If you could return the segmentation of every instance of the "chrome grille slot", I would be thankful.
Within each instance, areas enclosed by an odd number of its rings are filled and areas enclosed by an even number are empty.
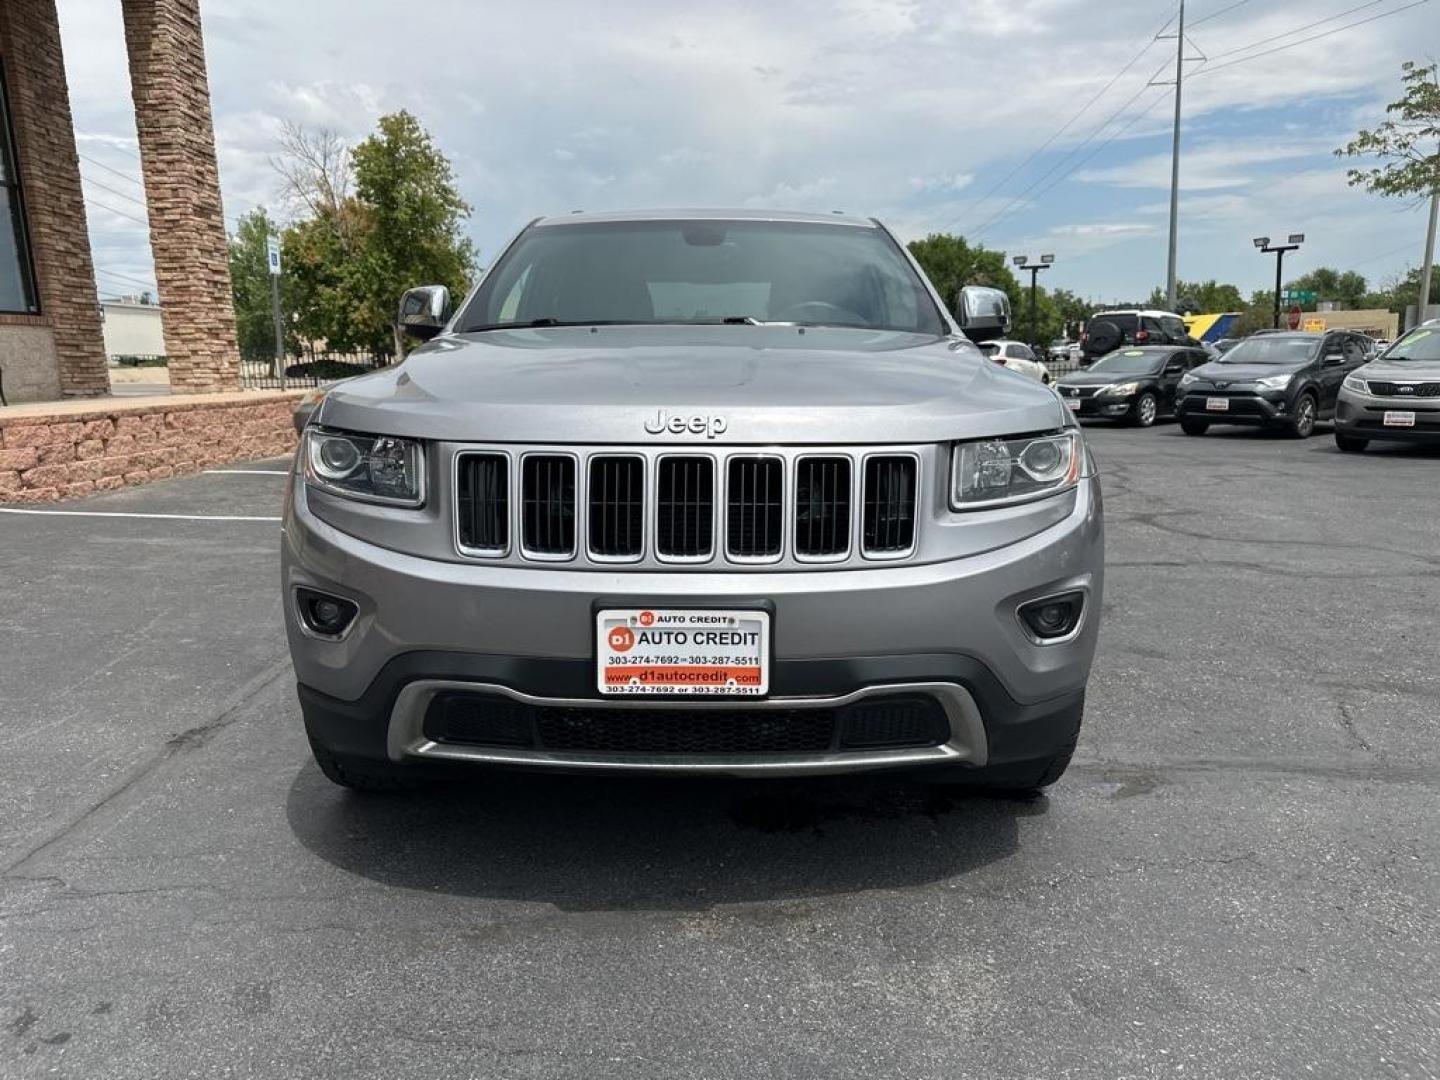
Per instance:
[[[575,554],[576,510],[576,461],[574,457],[562,454],[527,454],[522,460],[521,494],[522,504],[521,538],[523,551],[529,557],[543,559],[566,559]]]
[[[851,462],[847,457],[803,457],[798,461],[796,474],[795,549],[796,557],[809,559],[842,558],[849,552],[851,523]]]
[[[777,558],[781,555],[784,510],[783,493],[783,461],[773,457],[732,457],[728,463],[727,490],[727,554],[736,559],[763,560]]]
[[[588,550],[592,557],[604,560],[639,559],[644,553],[644,460],[636,456],[598,455],[589,460],[587,494],[588,516]]]
[[[915,542],[916,484],[917,461],[911,456],[873,456],[866,459],[864,475],[862,550],[864,554],[883,557],[900,557],[912,550]]]
[[[509,460],[504,454],[462,454],[457,460],[457,539],[463,552],[497,557],[505,554],[509,546]]]
[[[713,459],[703,456],[677,456],[662,457],[658,463],[656,490],[656,551],[661,558],[673,560],[704,561],[712,555],[714,543],[715,468]]]

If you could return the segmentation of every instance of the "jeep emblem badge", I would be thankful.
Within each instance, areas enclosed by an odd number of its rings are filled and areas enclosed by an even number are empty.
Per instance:
[[[708,439],[713,439],[727,430],[729,422],[722,416],[710,416],[699,414],[689,416],[671,415],[662,410],[644,422],[644,429],[648,434],[659,435],[667,433],[705,435]]]

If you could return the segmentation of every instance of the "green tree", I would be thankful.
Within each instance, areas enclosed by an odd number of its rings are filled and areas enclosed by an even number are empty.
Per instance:
[[[1055,336],[1063,336],[1076,340],[1090,318],[1098,308],[1095,304],[1066,289],[1058,288],[1049,294],[1061,322],[1061,328]]]
[[[1242,311],[1245,306],[1245,301],[1239,289],[1231,283],[1221,283],[1212,279],[1204,282],[1177,281],[1177,306],[1186,314],[1205,314]],[[1168,299],[1163,288],[1158,287],[1153,290],[1147,303],[1152,308],[1165,309]]]
[[[401,112],[379,118],[377,132],[346,153],[337,153],[335,138],[324,131],[313,136],[288,128],[279,169],[302,215],[284,234],[283,248],[299,330],[310,339],[323,339],[330,349],[396,355],[403,347],[393,328],[395,307],[403,289],[419,284],[443,284],[461,296],[474,270],[475,250],[463,230],[471,209],[458,194],[451,165],[413,115]]]
[[[1336,151],[1337,156],[1374,158],[1382,164],[1348,171],[1349,183],[1381,195],[1430,199],[1429,222],[1425,237],[1425,251],[1415,295],[1426,294],[1427,304],[1432,291],[1437,221],[1440,217],[1440,66],[1435,63],[1423,67],[1409,61],[1402,66],[1405,91],[1400,99],[1386,106],[1387,118],[1372,130],[1362,129],[1353,141]]]
[[[1012,337],[1028,341],[1032,335],[1030,316],[1028,278],[1025,283],[1020,282],[1006,264],[1004,253],[970,245],[963,237],[946,234],[932,234],[921,240],[913,241],[907,246],[952,311],[959,288],[966,285],[982,285],[1004,290],[1010,298],[1013,318]],[[1061,333],[1064,319],[1058,307],[1046,294],[1045,289],[1037,289],[1037,327],[1032,344],[1045,344]]]
[[[229,238],[229,260],[239,348],[244,357],[268,357],[274,354],[274,336],[270,278],[267,259],[267,238],[278,233],[278,227],[269,217],[264,207],[250,211],[238,220],[236,232]]]
[[[1274,319],[1274,292],[1270,290],[1260,290],[1253,293],[1248,304],[1242,305],[1239,316],[1229,332],[1232,337],[1244,337],[1258,330],[1273,327]]]
[[[1360,308],[1368,290],[1368,284],[1365,278],[1356,271],[1341,271],[1328,267],[1320,267],[1287,283],[1286,289],[1315,292],[1316,296],[1315,304],[1307,305],[1313,310],[1318,303],[1328,301],[1339,303],[1344,308]]]

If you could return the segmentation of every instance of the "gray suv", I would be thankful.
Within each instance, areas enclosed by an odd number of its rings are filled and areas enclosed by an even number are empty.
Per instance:
[[[1006,789],[1035,789],[1060,777],[1076,743],[1102,607],[1103,537],[1100,484],[1076,423],[1053,390],[988,362],[971,340],[1002,336],[1010,318],[1003,292],[962,289],[955,321],[903,246],[873,219],[750,212],[572,214],[530,223],[452,314],[445,289],[414,289],[401,300],[401,325],[426,342],[399,365],[333,386],[309,411],[286,502],[283,551],[284,610],[305,724],[318,765],[333,782],[362,789],[407,785],[447,765],[775,776],[901,768]]]

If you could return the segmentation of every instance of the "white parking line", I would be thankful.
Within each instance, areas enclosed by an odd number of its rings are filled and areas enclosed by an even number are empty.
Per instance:
[[[192,521],[253,522],[277,523],[283,520],[278,516],[254,516],[198,515],[135,512],[108,512],[0,507],[0,514],[112,518],[154,519]]]
[[[205,469],[202,473],[223,475],[227,474],[246,475],[264,475],[285,476],[289,475],[289,470],[242,469]]]

